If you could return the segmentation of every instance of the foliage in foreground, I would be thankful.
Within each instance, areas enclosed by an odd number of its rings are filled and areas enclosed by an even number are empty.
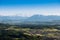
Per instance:
[[[0,25],[0,40],[60,40],[60,30],[59,29],[51,28],[39,28],[41,29],[33,28],[25,28],[21,27],[23,28],[20,27],[7,25]]]

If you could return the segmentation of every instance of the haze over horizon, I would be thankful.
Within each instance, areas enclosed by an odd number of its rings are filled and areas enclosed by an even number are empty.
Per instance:
[[[0,0],[0,16],[18,16],[29,17],[33,15],[38,15],[36,14],[41,15],[46,15],[44,16],[49,15],[55,15],[60,16],[60,0]]]

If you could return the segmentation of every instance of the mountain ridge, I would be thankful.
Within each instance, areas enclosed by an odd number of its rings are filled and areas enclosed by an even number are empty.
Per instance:
[[[0,23],[3,22],[13,22],[15,23],[22,22],[20,23],[25,22],[47,22],[56,21],[60,21],[60,16],[54,16],[50,15],[50,16],[38,15],[34,15],[30,17],[26,17],[16,16],[0,16]]]

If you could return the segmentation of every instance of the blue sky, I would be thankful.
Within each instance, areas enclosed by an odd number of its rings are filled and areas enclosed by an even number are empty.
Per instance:
[[[3,16],[17,16],[15,15],[20,16],[30,16],[38,14],[39,15],[59,15],[60,17],[60,0],[0,0],[0,15]]]

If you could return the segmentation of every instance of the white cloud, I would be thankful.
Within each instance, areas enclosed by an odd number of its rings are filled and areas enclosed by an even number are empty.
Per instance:
[[[51,7],[52,8],[48,7],[49,8],[45,7],[47,8],[39,7],[38,8],[36,7],[34,8],[6,8],[8,9],[4,8],[6,9],[2,8],[0,10],[0,15],[5,16],[17,16],[15,15],[22,16],[31,16],[37,14],[38,14],[41,15],[39,14],[44,15],[60,15],[60,8],[54,7],[55,8]]]

